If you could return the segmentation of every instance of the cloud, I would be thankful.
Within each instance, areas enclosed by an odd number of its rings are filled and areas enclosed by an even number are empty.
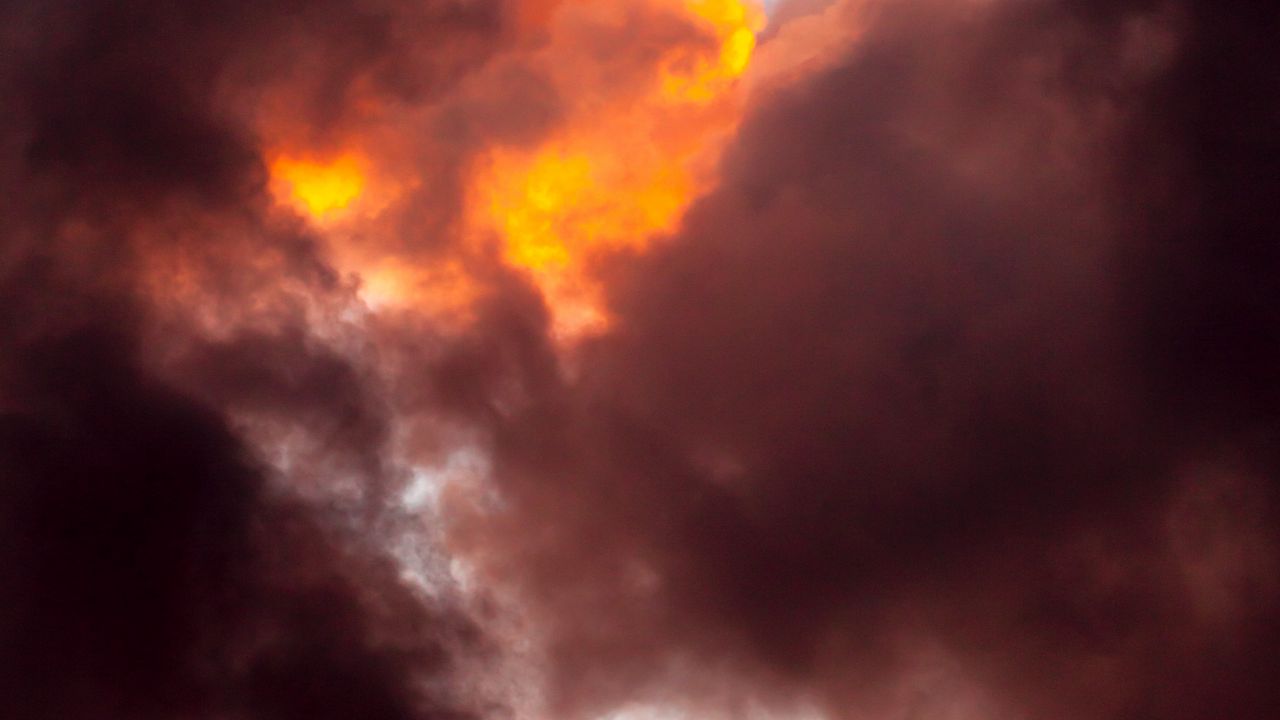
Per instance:
[[[825,69],[763,94],[724,161],[719,188],[692,208],[678,231],[653,253],[621,259],[606,270],[617,329],[582,348],[577,378],[495,429],[495,478],[510,504],[461,523],[458,542],[499,582],[520,587],[550,639],[564,712],[605,707],[635,693],[691,693],[728,675],[740,694],[786,702],[814,694],[834,717],[906,717],[972,701],[977,715],[1111,717],[1147,713],[1196,718],[1222,707],[1259,718],[1271,695],[1254,672],[1271,653],[1249,639],[1274,632],[1274,594],[1265,590],[1275,540],[1233,510],[1222,527],[1256,559],[1231,594],[1244,610],[1225,625],[1199,624],[1166,525],[1192,465],[1240,455],[1252,496],[1263,516],[1274,514],[1273,458],[1258,446],[1277,429],[1256,360],[1271,356],[1262,268],[1273,268],[1265,216],[1249,203],[1261,186],[1260,162],[1203,138],[1248,138],[1260,115],[1209,112],[1206,98],[1253,96],[1235,73],[1200,73],[1206,63],[1226,67],[1225,17],[1173,4],[1081,9],[1052,5],[919,3],[875,8],[859,40]],[[1186,302],[1200,309],[1188,325],[1167,308]],[[1234,317],[1197,315],[1221,303],[1237,308]],[[1167,252],[1188,265],[1170,275]]]
[[[334,2],[175,7],[160,2],[5,5],[1,24],[0,247],[0,707],[16,718],[588,718],[628,712],[701,717],[1268,718],[1278,623],[1276,508],[1276,277],[1274,22],[1248,3],[870,2],[784,3],[754,47],[737,40],[756,17],[731,1]],[[271,169],[281,156],[362,173],[340,212],[319,218],[282,196]]]

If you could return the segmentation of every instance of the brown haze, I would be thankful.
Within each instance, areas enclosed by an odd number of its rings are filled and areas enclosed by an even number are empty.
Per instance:
[[[1266,720],[1280,713],[1280,381],[1280,13],[1268,2],[1169,0],[795,0],[767,8],[746,0],[238,0],[216,3],[84,0],[0,0],[0,717],[18,720],[324,720],[744,718],[763,720]]]

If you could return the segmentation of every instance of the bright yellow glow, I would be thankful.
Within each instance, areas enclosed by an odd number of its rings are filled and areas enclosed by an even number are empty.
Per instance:
[[[690,202],[708,186],[703,169],[738,120],[732,90],[750,62],[764,14],[743,0],[665,0],[714,43],[678,46],[659,62],[652,88],[639,97],[602,98],[580,117],[571,118],[562,132],[534,151],[494,151],[479,171],[472,188],[473,222],[502,236],[504,260],[527,272],[545,296],[559,334],[571,336],[607,327],[607,316],[587,266],[603,251],[645,248],[653,236],[673,230]]]
[[[269,165],[274,193],[278,201],[289,205],[311,218],[323,230],[331,264],[345,278],[355,278],[358,298],[368,309],[381,312],[413,309],[451,322],[462,323],[470,317],[469,306],[476,294],[474,283],[456,261],[419,261],[391,252],[368,240],[369,232],[377,232],[380,213],[399,197],[404,187],[415,184],[412,178],[389,181],[384,168],[375,168],[367,155],[354,149],[329,157],[307,154],[276,153]]]
[[[573,3],[552,2],[535,15],[551,38],[541,56],[566,104],[558,126],[538,147],[497,147],[477,159],[466,182],[466,212],[460,232],[482,244],[496,237],[503,262],[523,273],[542,291],[558,336],[570,338],[608,328],[609,318],[596,272],[598,262],[624,251],[643,252],[656,237],[675,231],[689,203],[712,187],[719,152],[736,127],[742,110],[738,82],[751,60],[764,16],[752,0],[577,0]],[[337,269],[359,280],[358,295],[369,309],[389,313],[408,308],[462,314],[484,285],[461,265],[436,267],[449,259],[413,259],[379,243],[384,210],[415,183],[411,167],[399,164],[396,153],[377,145],[378,137],[349,138],[340,154],[315,154],[286,140],[294,134],[279,131],[268,155],[272,191],[279,202],[297,209],[323,231]],[[594,48],[583,44],[582,22],[615,22],[614,12],[629,5],[659,6],[664,24],[674,13],[691,31],[653,39],[663,50],[638,54],[627,54],[632,80],[622,84],[580,68],[594,62]]]
[[[608,161],[608,155],[594,161],[591,155],[550,148],[531,158],[502,154],[493,156],[491,196],[489,210],[506,238],[505,259],[519,267],[539,271],[564,268],[593,248],[638,245],[654,231],[669,229],[690,193],[689,180],[677,167],[651,167],[639,173]]]
[[[685,6],[696,22],[717,39],[717,49],[711,53],[678,53],[668,59],[663,71],[662,93],[670,101],[679,102],[708,103],[723,95],[731,84],[744,73],[749,64],[756,44],[755,35],[763,26],[764,16],[756,7],[737,0],[687,0]]]
[[[282,196],[314,219],[325,219],[347,208],[363,193],[366,183],[366,174],[362,159],[354,153],[347,152],[327,161],[279,156],[270,165],[271,175]]]

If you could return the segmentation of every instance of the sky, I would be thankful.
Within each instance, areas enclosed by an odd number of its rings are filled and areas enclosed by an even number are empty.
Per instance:
[[[0,1],[0,553],[0,717],[28,720],[1269,720],[1280,707],[1280,284],[1280,17],[1268,2],[1176,0],[236,0],[213,4],[92,0]]]

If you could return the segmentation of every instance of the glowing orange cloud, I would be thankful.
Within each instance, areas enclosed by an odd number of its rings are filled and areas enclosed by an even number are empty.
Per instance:
[[[758,9],[739,0],[687,0],[685,7],[700,23],[712,29],[718,41],[715,53],[678,54],[667,61],[662,80],[662,93],[668,101],[710,102],[723,95],[731,84],[747,70],[755,48],[755,34],[763,25],[763,17]],[[686,69],[676,69],[679,63],[688,64]]]
[[[749,65],[764,15],[750,0],[547,0],[525,20],[545,27],[551,42],[527,58],[532,67],[544,67],[565,100],[563,122],[536,147],[498,147],[479,154],[465,182],[467,212],[461,229],[463,237],[499,239],[502,261],[527,275],[543,294],[559,337],[571,338],[608,328],[608,313],[592,271],[593,261],[622,250],[643,251],[655,237],[675,230],[688,204],[715,184],[714,167],[720,151],[737,126],[741,109],[739,80]],[[356,148],[377,150],[381,141],[372,135],[350,142],[334,155],[296,150],[287,139],[291,134],[276,129],[268,134],[284,140],[267,157],[276,202],[292,207],[322,230],[336,269],[358,279],[362,299],[373,309],[413,308],[465,314],[464,305],[478,292],[475,283],[455,260],[403,258],[393,242],[379,242],[380,212],[416,180],[402,176],[386,146],[371,156]],[[688,31],[654,54],[625,55],[636,80],[618,84],[610,77],[577,70],[592,63],[591,33],[616,27],[628,9],[684,24]],[[421,264],[454,262],[447,270]]]
[[[270,170],[277,195],[314,219],[326,219],[347,208],[364,192],[367,182],[367,173],[364,160],[354,152],[347,152],[325,161],[308,158],[298,158],[285,155],[278,156],[270,165]]]
[[[462,323],[468,316],[468,306],[474,294],[470,281],[455,262],[440,264],[419,264],[388,251],[376,241],[368,242],[367,233],[376,226],[379,214],[399,195],[403,184],[412,184],[412,180],[393,182],[376,172],[367,156],[355,150],[347,150],[325,159],[318,155],[277,153],[269,165],[273,191],[278,202],[294,208],[318,226],[328,247],[330,262],[344,276],[355,280],[358,297],[368,308],[379,311],[409,309],[441,316]]]
[[[600,98],[543,146],[531,151],[495,150],[479,170],[472,187],[472,221],[480,228],[497,232],[502,240],[506,262],[527,272],[543,292],[560,335],[571,336],[607,327],[607,315],[586,267],[597,253],[624,248],[643,249],[654,235],[673,229],[687,205],[711,184],[705,171],[737,122],[736,81],[747,69],[764,16],[757,7],[741,0],[663,0],[711,42],[673,47],[656,65],[652,84],[642,94]]]

